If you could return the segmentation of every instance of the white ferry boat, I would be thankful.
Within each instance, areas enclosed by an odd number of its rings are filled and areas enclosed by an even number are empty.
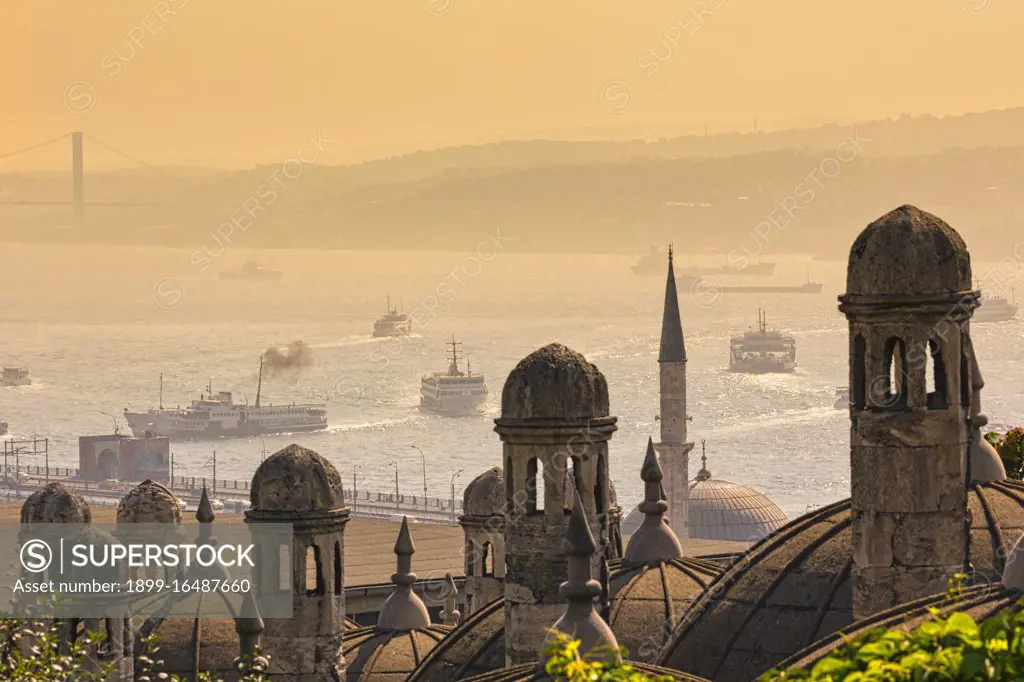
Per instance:
[[[766,329],[766,312],[758,310],[759,320],[758,329],[748,331],[742,336],[732,338],[730,346],[730,371],[737,372],[759,374],[770,373],[792,373],[796,367],[796,343],[793,337],[783,335],[777,331]]]
[[[850,406],[850,402],[849,387],[836,387],[836,399],[834,405],[835,409],[848,409]]]
[[[1009,301],[1006,298],[981,294],[980,307],[975,310],[970,321],[978,323],[999,322],[1014,320],[1018,311],[1018,307],[1013,300]],[[1011,294],[1012,298],[1016,298]]]
[[[28,369],[21,367],[4,367],[0,376],[0,385],[7,386],[21,386],[30,385],[32,382]]]
[[[308,432],[327,428],[327,409],[323,404],[261,405],[262,357],[255,405],[234,403],[231,392],[219,392],[215,398],[210,385],[208,395],[201,395],[200,400],[193,400],[187,408],[165,409],[162,404],[162,376],[161,378],[161,407],[143,412],[130,412],[126,407],[123,413],[135,436],[140,437],[146,435],[160,437],[198,439],[225,437],[244,437],[264,434]]]
[[[398,309],[392,308],[390,302],[390,297],[388,294],[387,301],[387,313],[374,322],[373,337],[382,337],[405,336],[411,332],[411,318],[407,315],[398,311]]]
[[[473,375],[467,359],[467,369],[465,373],[459,370],[457,352],[460,345],[453,336],[451,343],[450,365],[446,373],[437,372],[421,378],[421,410],[432,412],[448,416],[464,416],[477,413],[487,397],[487,389],[484,376],[480,374]]]

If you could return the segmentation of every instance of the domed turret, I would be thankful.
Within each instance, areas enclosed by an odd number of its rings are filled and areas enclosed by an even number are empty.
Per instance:
[[[45,523],[92,523],[91,511],[87,502],[76,492],[57,482],[53,482],[34,493],[26,500],[21,509],[21,524]]]
[[[328,511],[344,507],[343,489],[340,474],[330,462],[314,451],[292,444],[266,459],[257,470],[252,479],[250,498],[253,510],[270,511],[311,512]]]
[[[147,523],[180,524],[182,520],[180,503],[175,495],[165,486],[157,482],[147,479],[131,490],[119,503],[116,514],[116,523]]]
[[[493,467],[473,479],[465,489],[463,497],[463,514],[469,516],[487,517],[504,514],[505,505],[505,491],[501,467]]]
[[[579,353],[561,344],[553,343],[539,349],[520,361],[507,378],[502,393],[502,420],[554,419],[562,420],[598,418],[609,416],[608,386],[604,375]]]

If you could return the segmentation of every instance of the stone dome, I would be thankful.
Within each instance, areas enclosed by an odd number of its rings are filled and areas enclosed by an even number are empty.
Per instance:
[[[813,643],[853,623],[850,499],[846,499],[799,517],[758,543],[725,571],[712,589],[696,600],[654,662],[723,682],[747,682]],[[997,581],[1024,523],[1024,482],[1008,481],[973,484],[967,497],[971,520],[969,547],[973,582]]]
[[[483,675],[466,678],[467,682],[547,682],[554,679],[539,671],[536,663],[525,663],[513,667],[500,669]],[[635,670],[644,673],[649,676],[667,676],[671,679],[681,682],[709,682],[700,678],[677,671],[630,660],[626,660],[622,662],[629,665]]]
[[[1007,476],[1003,462],[997,451],[983,436],[971,443],[970,454],[970,472],[973,481],[985,482],[1006,480]]]
[[[938,295],[949,296],[972,290],[972,273],[969,253],[963,240],[955,230],[938,217],[909,205],[904,205],[883,216],[866,227],[857,238],[851,248],[848,265],[847,293],[853,295]]]
[[[699,477],[689,484],[688,529],[690,538],[748,542],[752,543],[762,539],[787,523],[788,519],[782,510],[766,496],[746,486],[710,477],[706,478]]]
[[[505,512],[506,499],[502,469],[496,466],[481,474],[472,480],[465,489],[463,499],[463,515],[487,517],[488,516],[501,515]]]
[[[131,490],[119,503],[116,514],[116,523],[147,523],[180,524],[182,520],[180,503],[176,496],[165,486],[157,482],[148,479]]]
[[[48,484],[28,497],[22,506],[20,524],[47,523],[91,523],[92,517],[89,505],[78,493],[57,482]]]
[[[609,588],[611,596],[609,623],[620,645],[626,647],[632,660],[642,660],[653,656],[669,631],[665,625],[677,623],[686,609],[725,568],[720,565],[697,558],[683,558],[652,567],[628,567],[617,561],[609,562]],[[409,678],[409,682],[449,682],[501,670],[505,665],[505,599],[500,597],[473,613],[433,650]]]
[[[946,617],[955,612],[968,613],[977,623],[1008,608],[1012,615],[1022,608],[1020,591],[1006,588],[998,584],[987,584],[967,588],[954,596],[943,593],[913,601],[878,613],[845,627],[843,632],[829,635],[782,662],[778,667],[782,669],[798,668],[809,669],[820,660],[845,645],[848,640],[857,638],[872,629],[882,627],[887,629],[898,628],[908,632],[934,617],[929,609],[937,609],[940,615]]]
[[[342,480],[336,468],[322,456],[311,450],[292,444],[266,459],[257,470],[252,479],[250,496],[252,511],[293,512],[326,512],[344,507]]]
[[[363,627],[344,634],[342,650],[347,664],[347,679],[351,682],[392,682],[405,679],[452,629],[446,625],[430,625],[426,627],[407,631],[396,631],[373,627]]]
[[[552,343],[535,351],[519,362],[507,377],[502,393],[502,420],[574,420],[609,417],[609,398],[607,382],[603,374],[581,354],[561,344]]]

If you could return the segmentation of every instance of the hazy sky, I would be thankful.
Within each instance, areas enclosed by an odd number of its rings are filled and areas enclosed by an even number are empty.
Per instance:
[[[265,0],[36,0],[5,3],[0,35],[0,154],[79,128],[150,163],[176,163],[242,166],[285,158],[318,129],[336,141],[333,158],[340,162],[417,149],[522,136],[537,131],[584,137],[609,137],[608,125],[639,133],[697,129],[707,122],[712,130],[750,128],[756,116],[764,128],[820,118],[858,119],[912,113],[948,114],[1024,105],[1024,4],[1018,0],[674,0],[304,0],[288,3]],[[0,172],[66,163],[66,147],[0,160]],[[116,156],[91,155],[92,167],[118,162]]]

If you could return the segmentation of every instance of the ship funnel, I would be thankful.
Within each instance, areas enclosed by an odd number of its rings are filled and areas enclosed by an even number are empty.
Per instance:
[[[227,391],[219,391],[218,394],[218,401],[225,404],[232,404],[232,393]]]

